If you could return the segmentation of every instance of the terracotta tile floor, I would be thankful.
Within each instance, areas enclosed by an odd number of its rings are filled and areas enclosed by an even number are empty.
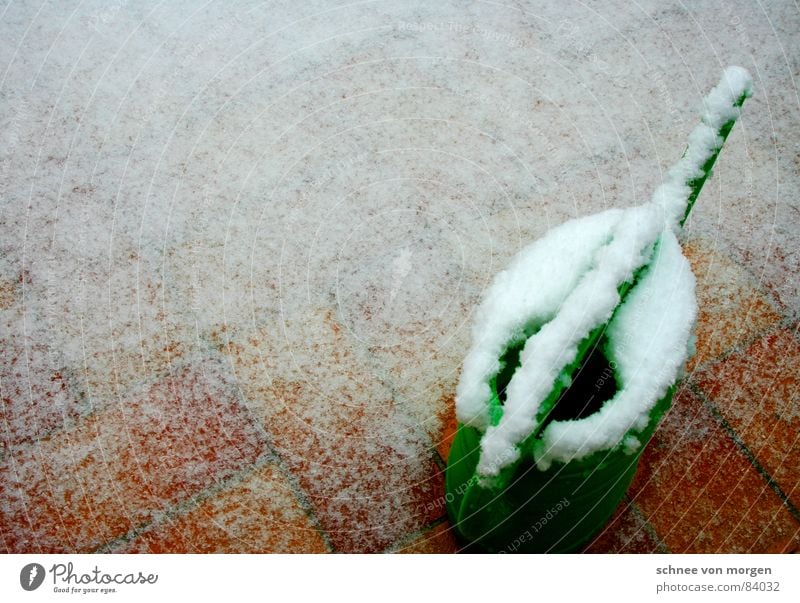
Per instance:
[[[125,400],[90,411],[66,402],[83,397],[70,391],[70,379],[30,366],[35,399],[43,400],[42,408],[24,406],[19,348],[7,344],[3,398],[4,451],[0,466],[0,493],[3,543],[7,551],[250,552],[392,551],[410,553],[450,553],[459,549],[444,515],[442,473],[454,427],[452,395],[443,396],[427,459],[404,457],[396,431],[382,428],[402,420],[389,389],[374,390],[366,407],[356,401],[359,384],[340,386],[338,404],[318,404],[307,380],[285,381],[277,376],[262,390],[237,387],[233,376],[259,370],[257,359],[240,351],[230,357],[234,337],[228,336],[228,346],[212,345],[206,358],[178,360],[166,376],[133,390]],[[641,461],[634,484],[612,520],[587,548],[585,552],[760,552],[794,550],[800,537],[798,471],[800,348],[797,326],[786,326],[743,269],[699,240],[685,245],[697,275],[701,312],[694,372],[687,377]],[[331,333],[316,342],[335,352],[339,334],[330,315],[317,325]],[[712,261],[723,265],[724,277],[705,275]],[[723,321],[719,315],[720,287],[728,288]],[[27,348],[31,359],[43,351]],[[346,350],[338,365],[348,366]]]
[[[454,395],[476,305],[489,282],[521,247],[567,219],[644,202],[685,145],[701,97],[719,78],[718,56],[751,69],[757,84],[681,236],[698,283],[697,352],[621,506],[585,552],[780,552],[797,550],[800,525],[800,231],[798,220],[796,67],[785,58],[800,56],[800,16],[789,2],[766,3],[762,10],[710,3],[650,2],[588,7],[581,3],[404,2],[332,3],[320,13],[309,3],[216,2],[198,10],[186,0],[122,2],[105,11],[90,3],[68,0],[52,3],[7,3],[0,16],[0,497],[0,550],[8,552],[358,552],[451,553],[460,550],[445,515],[444,470],[455,427]]]

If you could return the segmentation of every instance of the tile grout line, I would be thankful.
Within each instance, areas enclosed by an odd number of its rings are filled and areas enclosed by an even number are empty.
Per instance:
[[[438,449],[434,445],[432,457],[434,462],[440,470],[446,472],[447,466],[447,460],[443,458]]]
[[[91,403],[89,411],[74,418],[69,423],[52,429],[34,439],[22,441],[14,445],[5,446],[0,457],[1,462],[15,451],[41,446],[42,441],[73,437],[76,429],[94,420],[98,420],[103,414],[124,403],[135,394],[144,392],[165,378],[173,378],[180,370],[185,370],[204,360],[219,363],[220,359],[204,354],[195,356],[185,356],[171,363],[164,369],[147,378],[137,380],[130,384],[125,395],[116,392],[113,400],[100,405]],[[234,471],[226,477],[208,485],[200,490],[165,507],[155,507],[151,518],[132,528],[125,533],[111,538],[104,543],[90,548],[89,553],[107,553],[111,547],[123,542],[130,541],[164,519],[174,518],[208,500],[232,484],[237,484],[246,476],[270,463],[277,463],[277,458],[267,438],[263,442],[267,452],[259,455],[255,461]],[[259,423],[253,420],[248,408],[244,408],[244,413],[251,425],[259,431]],[[240,395],[235,397],[241,408]],[[91,399],[92,395],[87,391],[86,396]]]
[[[385,388],[390,395],[393,402],[401,398],[398,394],[395,385],[395,379],[391,376],[390,371],[382,369],[373,351],[371,346],[366,346],[357,348],[362,361],[369,365],[370,370],[380,385]],[[437,445],[431,441],[431,457],[434,462],[440,469],[444,471],[447,465],[446,461],[438,452]],[[337,324],[344,328],[349,328],[339,320],[334,318]],[[420,426],[425,425],[420,422]],[[423,431],[427,431],[423,426]]]
[[[800,522],[800,511],[790,500],[786,494],[777,482],[758,461],[753,453],[718,409],[706,396],[700,387],[696,383],[692,382],[688,385],[693,394],[697,396],[741,452],[756,471],[780,499],[784,506],[796,521]]]
[[[262,437],[267,453],[261,455],[252,463],[236,471],[226,478],[205,488],[194,494],[175,503],[163,511],[155,514],[153,518],[112,539],[92,551],[96,553],[107,553],[116,545],[131,541],[164,519],[172,519],[208,500],[213,498],[228,487],[239,483],[248,475],[270,463],[274,463],[287,480],[296,501],[322,539],[327,550],[334,551],[327,534],[322,528],[306,497],[299,488],[290,472],[286,468],[280,456],[276,453],[269,436],[260,421],[255,418],[245,400],[240,388],[234,384],[235,396],[240,410],[250,423]],[[227,364],[226,360],[206,339],[199,339],[198,343],[203,342],[206,347],[207,354],[200,355],[199,359],[205,359],[219,364],[224,368]],[[176,366],[188,367],[198,358],[185,359]],[[156,380],[144,380],[138,386],[146,386]],[[103,411],[104,407],[88,415],[93,415]],[[172,375],[172,365],[167,375]]]
[[[68,373],[67,382],[81,392],[78,396],[87,398],[89,405],[88,411],[78,414],[74,418],[64,419],[60,425],[39,434],[35,437],[21,440],[14,444],[9,443],[4,447],[0,461],[4,459],[6,453],[23,449],[60,436],[61,433],[70,434],[81,425],[99,417],[103,413],[113,408],[122,406],[137,394],[144,392],[164,379],[175,377],[178,371],[188,368],[198,360],[214,360],[206,356],[199,356],[191,357],[186,355],[169,362],[165,368],[149,373],[147,377],[133,380],[126,388],[126,393],[122,394],[117,391],[113,397],[102,403],[94,403],[95,394],[91,393],[88,386],[85,391],[79,390],[81,377],[74,377],[78,372],[64,368],[58,369]],[[119,384],[114,377],[115,390]]]
[[[713,358],[709,358],[700,363],[692,369],[691,375],[705,371],[728,359],[731,356],[738,353],[742,353],[754,344],[763,338],[771,336],[782,330],[791,330],[795,336],[799,337],[800,321],[786,317],[781,315],[781,318],[767,328],[755,334],[751,337],[737,341],[737,343],[724,352]]]
[[[370,369],[380,385],[386,389],[394,403],[399,399],[394,380],[388,371],[381,370],[376,358],[370,347],[366,345],[361,351],[364,362],[369,364]],[[381,551],[385,553],[393,552],[396,547],[400,546],[405,542],[411,542],[437,525],[448,520],[446,514],[424,525],[410,534],[406,534]],[[428,449],[429,457],[441,472],[446,472],[447,464],[439,452],[436,444],[430,440]],[[342,323],[334,318],[339,325],[345,327]],[[336,552],[332,545],[330,550]],[[429,433],[426,429],[422,428],[424,432]]]
[[[420,537],[428,533],[432,530],[440,525],[447,523],[448,519],[446,514],[431,521],[412,533],[405,535],[392,544],[385,548],[381,553],[390,554],[396,553],[412,543]]]
[[[661,538],[654,526],[644,514],[638,504],[626,493],[624,499],[627,501],[632,513],[643,523],[645,533],[651,536],[656,541],[656,550],[651,552],[662,554],[671,553],[666,543]]]
[[[289,469],[281,456],[275,449],[271,436],[261,421],[252,412],[247,399],[238,384],[234,383],[236,398],[240,408],[264,439],[264,443],[278,468],[289,484],[292,494],[304,513],[323,541],[326,548],[329,552],[337,552],[327,532],[322,526],[307,495],[298,482],[296,477]],[[205,344],[209,354],[220,362],[223,367],[232,368],[230,361],[223,355],[214,343],[204,338],[198,340]],[[235,370],[233,370],[234,378],[236,375]]]
[[[161,523],[176,518],[185,513],[198,507],[203,503],[212,499],[221,492],[232,486],[239,484],[251,474],[275,462],[274,456],[271,451],[267,454],[263,454],[254,462],[233,473],[227,477],[207,487],[193,495],[182,499],[163,511],[155,514],[152,519],[132,528],[124,534],[112,538],[89,553],[111,554],[114,547],[132,541],[139,536],[146,533],[152,528],[156,527]]]
[[[400,397],[397,393],[394,380],[386,371],[377,371],[376,359],[374,354],[368,347],[363,349],[370,364],[370,368],[381,385],[386,388],[393,401],[397,401]],[[446,460],[440,455],[436,444],[431,441],[431,458],[436,466],[442,471],[446,470],[447,464]],[[428,432],[423,426],[423,431]]]
[[[787,309],[774,292],[769,290],[764,287],[765,279],[763,276],[759,278],[747,264],[739,260],[738,254],[731,243],[723,239],[722,244],[717,246],[712,246],[712,252],[718,253],[738,268],[747,276],[750,283],[745,283],[753,290],[760,294],[768,303],[773,311],[782,318],[793,322],[797,319],[791,319],[786,313]],[[693,236],[689,236],[684,242],[683,240],[681,246],[683,249],[684,244],[691,244],[692,240],[699,241],[710,241],[705,235],[698,233]]]
[[[800,342],[800,320],[791,320],[789,325],[786,328],[792,331],[793,336]]]
[[[322,526],[314,511],[312,504],[298,482],[296,477],[286,466],[282,458],[275,452],[275,463],[289,484],[293,495],[309,520],[321,538],[328,552],[334,553],[338,552],[331,541],[327,532]]]

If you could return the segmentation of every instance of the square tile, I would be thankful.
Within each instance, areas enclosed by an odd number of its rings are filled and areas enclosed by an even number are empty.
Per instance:
[[[440,516],[442,509],[430,503],[444,496],[443,474],[433,461],[426,443],[413,423],[404,425],[403,417],[393,411],[391,398],[370,401],[376,406],[360,406],[363,402],[344,396],[334,402],[322,399],[300,382],[281,383],[273,381],[272,395],[277,407],[265,422],[273,447],[300,485],[334,548],[343,552],[377,552]]]
[[[416,414],[400,401],[374,371],[365,356],[366,352],[351,339],[331,308],[293,307],[271,325],[266,321],[262,326],[218,325],[208,335],[229,363],[251,413],[261,422],[276,453],[299,484],[334,549],[341,551],[380,551],[431,522],[442,513],[429,503],[443,494],[443,475],[435,462],[431,436]]]
[[[172,506],[250,464],[267,452],[262,433],[252,422],[215,362],[202,362],[187,366],[125,401],[86,418],[70,430],[56,432],[52,437],[10,451],[0,464],[0,522],[5,548],[9,552],[88,552],[153,520]]]
[[[459,546],[452,531],[451,527],[448,522],[443,522],[425,531],[406,544],[401,545],[393,551],[404,554],[449,554],[458,552]]]
[[[686,389],[682,388],[643,455],[629,497],[641,509],[643,517],[653,525],[659,538],[673,553],[706,553],[729,552],[750,553],[767,552],[779,542],[795,537],[800,526],[783,505],[775,493],[747,460],[706,408]]]
[[[665,546],[658,539],[652,526],[642,517],[641,513],[636,505],[625,500],[620,505],[605,527],[600,531],[584,549],[583,553],[662,553],[667,552]]]
[[[212,494],[206,499],[174,517],[162,519],[131,541],[114,548],[113,552],[130,553],[321,553],[327,550],[322,538],[299,503],[288,481],[275,464],[269,463],[245,475],[241,480]]]
[[[697,281],[696,293],[698,306],[696,354],[689,362],[687,367],[690,371],[695,368],[718,358],[735,347],[748,344],[780,321],[780,317],[769,302],[757,289],[753,278],[718,249],[714,243],[697,237],[682,246]]]
[[[800,507],[800,345],[796,329],[780,329],[761,338],[748,347],[731,355],[695,377],[699,386],[722,414],[768,474],[774,478],[796,507]]]

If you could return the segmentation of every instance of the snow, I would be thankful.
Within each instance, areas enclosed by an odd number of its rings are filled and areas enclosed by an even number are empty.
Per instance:
[[[686,199],[690,191],[686,183],[700,176],[703,172],[702,168],[708,158],[721,148],[723,141],[718,132],[727,123],[739,117],[740,108],[734,105],[743,96],[749,96],[752,92],[752,78],[746,70],[740,67],[732,66],[725,70],[719,83],[704,100],[701,121],[690,134],[687,148],[682,158],[670,169],[664,182],[654,193],[653,202],[661,205],[667,214],[668,223],[677,228],[684,215],[686,208]]]
[[[674,234],[666,229],[659,240],[658,251],[650,268],[631,292],[609,326],[607,356],[615,363],[620,389],[612,399],[607,401],[598,412],[579,420],[571,421],[553,421],[545,429],[535,451],[535,460],[540,469],[546,470],[553,461],[567,462],[584,457],[598,450],[610,450],[621,441],[628,455],[636,452],[641,444],[629,431],[643,431],[648,425],[650,411],[678,378],[689,353],[692,332],[696,318],[695,279]]]
[[[510,342],[521,340],[525,327],[537,328],[551,320],[579,281],[580,277],[590,269],[595,252],[608,240],[624,212],[615,209],[562,224],[519,253],[508,268],[497,275],[477,313],[473,333],[474,345],[466,357],[462,374],[457,390],[457,414],[460,422],[484,429],[489,426],[488,400],[490,395],[489,380],[500,371],[499,359]]]
[[[704,111],[701,117],[703,123],[712,128],[718,130],[729,121],[738,119],[741,108],[734,105],[742,96],[750,96],[752,92],[752,78],[746,69],[736,66],[730,66],[724,72],[721,80],[703,101]]]
[[[575,359],[580,342],[597,326],[608,322],[620,300],[617,288],[621,283],[631,280],[635,271],[647,263],[651,256],[653,245],[664,219],[656,206],[648,204],[623,212],[611,232],[610,241],[597,249],[594,254],[595,265],[582,277],[561,305],[555,317],[527,340],[521,356],[521,364],[508,385],[504,414],[499,424],[488,428],[482,440],[482,455],[477,471],[486,476],[496,475],[503,466],[519,457],[518,445],[537,427],[536,416],[541,403],[552,389],[563,369]],[[583,239],[580,232],[571,242],[573,246]]]
[[[477,472],[486,483],[521,456],[521,445],[547,418],[541,406],[568,366],[576,360],[580,344],[597,328],[608,323],[606,355],[616,369],[618,392],[596,412],[581,419],[549,422],[536,441],[533,452],[537,466],[544,471],[555,461],[566,462],[618,447],[633,455],[643,444],[635,435],[648,427],[652,408],[680,376],[685,362],[693,349],[693,330],[696,318],[695,282],[676,237],[692,191],[688,183],[704,174],[703,166],[718,152],[724,142],[718,130],[739,116],[734,103],[751,92],[751,76],[743,69],[731,66],[705,100],[702,121],[690,134],[687,149],[648,204],[625,210],[614,209],[562,224],[521,252],[506,270],[497,276],[477,314],[473,332],[473,345],[466,358],[457,393],[457,419],[484,432]],[[502,370],[500,359],[508,348],[525,340],[519,365],[507,387],[502,417],[493,425],[490,418],[491,380]],[[619,287],[641,269],[646,268],[620,308]]]

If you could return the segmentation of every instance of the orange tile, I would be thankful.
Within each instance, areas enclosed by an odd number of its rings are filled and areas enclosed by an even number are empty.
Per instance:
[[[272,447],[300,486],[334,549],[341,551],[382,551],[441,516],[443,508],[432,503],[443,496],[443,475],[434,460],[433,443],[427,428],[421,424],[416,410],[410,409],[369,368],[361,351],[329,309],[321,308],[296,315],[258,331],[221,325],[206,335],[229,361],[249,407],[269,435]],[[278,364],[276,358],[289,359]]]
[[[757,289],[748,273],[715,248],[714,243],[701,239],[693,239],[683,247],[697,280],[698,321],[696,330],[697,342],[697,353],[689,362],[689,370],[720,357],[738,345],[747,344],[780,321],[780,317],[767,300]]]
[[[795,554],[800,553],[800,529],[799,527],[793,536],[777,542],[767,551],[767,553],[774,554]]]
[[[101,408],[115,403],[119,400],[126,397],[131,389],[161,377],[165,377],[178,367],[185,364],[192,355],[191,345],[168,338],[164,329],[161,333],[156,332],[148,334],[129,347],[113,346],[109,343],[104,345],[95,345],[87,349],[85,361],[75,372],[75,380],[91,399],[94,408]],[[191,341],[191,336],[184,335],[184,341]]]
[[[767,552],[776,544],[796,535],[798,525],[774,492],[741,453],[710,413],[688,390],[682,389],[643,455],[629,496],[640,508],[644,518],[653,525],[660,540],[673,552],[715,553],[720,552]]]
[[[451,526],[446,522],[437,525],[421,534],[409,543],[398,548],[395,552],[405,554],[447,554],[456,553],[459,548],[458,544],[451,530]]]
[[[800,305],[800,279],[798,279],[798,265],[796,225],[796,210],[791,202],[786,202],[781,198],[792,194],[787,192],[766,202],[771,205],[753,213],[753,206],[763,206],[765,199],[758,199],[747,193],[739,200],[732,198],[726,201],[726,214],[730,215],[738,224],[736,229],[747,234],[733,239],[728,235],[730,248],[739,260],[751,273],[759,278],[765,291],[776,301],[781,312],[796,319]],[[727,232],[733,234],[734,228]],[[796,170],[796,165],[790,169]]]
[[[159,522],[133,540],[116,548],[113,552],[130,553],[316,553],[327,552],[324,541],[299,504],[286,478],[274,464],[267,464],[244,477],[240,482],[215,494],[190,510],[171,519]]]
[[[699,375],[697,381],[703,391],[720,411],[762,466],[773,477],[796,506],[800,506],[800,343],[792,330],[782,329],[762,338],[743,351],[732,355]]]
[[[653,528],[642,517],[634,505],[626,501],[623,501],[607,524],[584,549],[583,553],[657,553],[666,552],[664,547],[655,536]]]
[[[140,262],[137,249],[123,240],[119,248],[115,245],[111,256],[83,264],[78,271],[57,254],[35,265],[32,286],[27,289],[25,307],[29,334],[38,342],[45,342],[62,356],[74,387],[89,400],[93,411],[126,399],[131,389],[167,376],[175,366],[189,361],[193,353],[205,353],[205,347],[197,344],[195,322],[184,315],[170,314],[164,303],[176,285],[174,278],[164,280],[162,263],[146,265]],[[185,302],[192,297],[183,297],[184,308],[192,304]]]
[[[455,400],[453,396],[447,396],[442,399],[442,407],[440,413],[441,432],[436,445],[438,452],[442,459],[446,462],[449,456],[449,451],[456,434],[458,426],[455,410]]]
[[[48,345],[38,342],[25,335],[23,326],[24,316],[21,311],[9,310],[0,312],[0,440],[6,448],[40,438],[72,421],[89,410],[90,404],[84,393],[75,387],[75,378],[60,362],[58,357]]]
[[[405,410],[429,435],[434,445],[441,443],[443,429],[447,429],[448,414],[454,408],[454,395],[460,374],[463,357],[469,345],[467,329],[443,320],[433,320],[429,322],[420,321],[407,329],[408,337],[388,346],[374,346],[370,348],[370,367],[390,386],[396,400],[403,405]],[[454,317],[467,313],[460,308],[455,308]],[[444,449],[449,450],[449,443],[444,442]]]
[[[314,402],[313,395],[307,393],[303,384],[274,382],[275,393],[281,401],[281,408],[272,414],[266,424],[274,448],[300,484],[335,549],[347,552],[377,552],[440,516],[442,511],[430,502],[443,496],[443,475],[429,455],[417,456],[421,448],[411,426],[406,434],[402,424],[394,419],[392,406],[360,407],[344,397],[337,406]]]
[[[11,308],[16,303],[21,300],[21,294],[20,279],[13,279],[0,276],[0,310],[5,310]]]
[[[244,413],[231,386],[225,382],[216,363],[202,362],[184,368],[171,377],[163,379],[121,404],[112,406],[78,423],[73,429],[57,432],[53,437],[8,452],[0,467],[0,523],[6,550],[16,552],[87,552],[148,522],[171,506],[255,461],[266,451],[261,434]]]

